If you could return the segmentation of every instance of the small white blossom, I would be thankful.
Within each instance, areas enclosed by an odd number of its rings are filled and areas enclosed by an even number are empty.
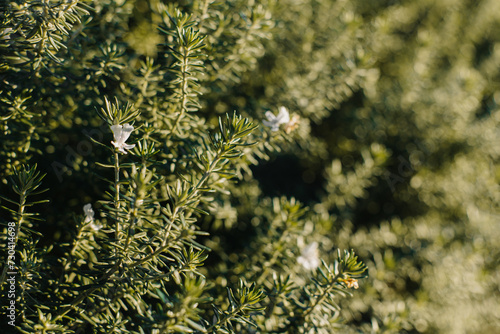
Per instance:
[[[94,212],[90,203],[89,203],[85,205],[84,204],[83,211],[84,209],[85,218],[84,222],[87,223],[93,221],[94,217]]]
[[[85,218],[84,223],[90,223],[89,225],[93,230],[97,231],[101,229],[102,227],[102,225],[100,224],[96,224],[94,221],[94,212],[90,203],[84,205],[83,210],[84,210]]]
[[[301,254],[297,259],[297,262],[303,266],[306,270],[313,270],[317,268],[319,266],[320,262],[318,250],[318,243],[316,242],[312,242],[312,243],[303,248]]]
[[[135,144],[127,144],[125,143],[126,141],[129,137],[134,129],[134,127],[130,125],[127,123],[128,124],[120,125],[115,125],[111,126],[111,129],[113,133],[114,139],[115,140],[111,142],[118,151],[124,154],[128,153],[124,149],[129,150],[135,147]]]
[[[267,121],[263,119],[263,124],[266,126],[271,128],[271,131],[276,131],[278,130],[280,125],[282,124],[286,124],[290,122],[290,116],[288,110],[283,106],[279,107],[279,112],[277,116],[274,115],[271,111],[267,111],[265,115],[267,117]]]

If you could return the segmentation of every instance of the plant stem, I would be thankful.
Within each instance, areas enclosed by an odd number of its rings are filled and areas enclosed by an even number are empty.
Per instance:
[[[193,191],[186,199],[186,202],[193,198],[197,193],[197,189],[201,188],[213,171],[217,164],[221,158],[222,152],[219,152],[211,163],[209,167],[202,177],[198,182]],[[138,266],[161,253],[168,247],[167,239],[168,235],[168,231],[170,231],[170,224],[169,227],[166,231],[164,238],[160,247],[153,252],[141,259],[136,261],[129,265],[130,269]],[[170,218],[171,222],[173,223],[177,217],[178,213],[179,213],[181,208],[178,206],[176,206]]]
[[[282,253],[275,251],[270,261],[266,264],[264,269],[259,276],[258,279],[255,280],[258,285],[262,284],[267,275],[272,268],[272,267],[276,262],[278,260],[278,256]],[[285,230],[280,236],[280,237],[276,243],[278,248],[282,243],[285,239],[285,236],[288,235],[287,231]]]
[[[67,255],[64,260],[64,265],[58,281],[58,286],[55,290],[55,293],[57,293],[63,282],[64,276],[66,272],[70,267],[72,263],[74,254],[81,241],[82,234],[83,230],[83,226],[82,225],[79,229],[72,247],[70,251]],[[67,283],[71,283],[72,279],[67,281]]]
[[[293,321],[289,322],[286,327],[282,330],[276,332],[284,333],[288,333],[289,328],[297,328],[298,323],[299,321],[297,320],[302,320],[301,324],[305,322],[307,316],[312,313],[317,306],[327,297],[328,293],[332,290],[334,285],[342,274],[340,273],[336,275],[335,275],[332,280],[331,280],[329,285],[323,292],[315,301],[312,305],[308,307],[306,311],[301,315],[299,315],[299,317],[293,319]]]
[[[115,240],[119,240],[120,226],[118,219],[118,213],[120,206],[120,188],[119,181],[120,174],[119,176],[120,171],[119,160],[119,154],[115,149],[114,155],[114,159],[115,181],[115,185],[114,183],[115,189],[114,201],[115,211]],[[115,252],[117,251],[115,247]]]
[[[168,140],[175,132],[185,112],[187,103],[188,93],[188,87],[187,74],[188,62],[189,50],[186,49],[186,47],[182,46],[183,56],[181,67],[182,78],[180,87],[181,93],[180,110],[178,115],[171,130],[166,138]],[[178,28],[178,37],[182,36]]]
[[[75,308],[77,304],[81,302],[95,291],[101,287],[102,286],[98,284],[102,282],[104,283],[118,270],[121,263],[119,260],[113,267],[109,269],[107,273],[102,277],[96,285],[98,285],[93,287],[92,287],[85,291],[80,294],[77,298],[72,301],[70,305],[69,305],[54,318],[54,322],[55,322],[61,318],[69,312],[70,310]]]
[[[215,324],[210,326],[206,331],[209,333],[211,331],[213,331],[216,326],[225,324],[227,321],[243,309],[242,308],[241,306],[237,306],[239,307],[237,308],[230,313],[225,315],[224,316],[222,319]]]
[[[337,279],[341,276],[340,273],[337,275],[335,275],[335,276],[329,285],[327,289],[324,290],[320,297],[316,299],[316,300],[307,310],[303,315],[304,320],[326,297],[328,293],[332,290],[333,286],[337,281]]]
[[[26,200],[26,191],[23,191],[20,196],[20,198],[17,215],[17,222],[16,226],[17,228],[14,243],[14,250],[15,248],[18,240],[21,227],[23,220],[24,213]],[[0,285],[3,290],[3,284],[4,284],[8,268],[8,261],[6,261],[0,279]]]

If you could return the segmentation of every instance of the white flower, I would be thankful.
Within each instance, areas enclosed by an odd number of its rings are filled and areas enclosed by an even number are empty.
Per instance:
[[[320,263],[318,251],[318,244],[317,242],[313,242],[304,248],[303,247],[301,254],[297,259],[297,262],[303,266],[306,270],[312,270],[316,269],[319,265]]]
[[[286,124],[290,122],[290,118],[288,110],[283,106],[282,105],[279,109],[279,113],[276,117],[271,111],[267,111],[265,115],[267,118],[267,122],[265,119],[263,122],[264,125],[271,128],[271,131],[276,131],[278,130],[280,125],[282,124]]]
[[[84,223],[91,223],[89,224],[92,229],[96,231],[100,230],[102,227],[102,225],[100,224],[96,224],[94,221],[94,212],[90,203],[84,205],[83,209],[85,214],[85,218]]]
[[[85,205],[84,204],[83,211],[84,209],[85,218],[84,222],[87,223],[93,221],[94,217],[94,212],[90,203],[89,203]]]
[[[135,144],[130,145],[125,143],[134,129],[134,127],[130,125],[127,123],[128,124],[120,125],[115,125],[111,126],[111,129],[113,133],[114,139],[115,140],[111,142],[117,150],[118,149],[121,153],[125,154],[127,153],[125,149],[129,150],[136,146],[135,145]]]

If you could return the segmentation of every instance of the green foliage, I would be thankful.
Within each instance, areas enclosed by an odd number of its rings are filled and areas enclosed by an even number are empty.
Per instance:
[[[500,88],[500,9],[498,1],[396,1],[298,0],[165,1],[155,0],[53,1],[15,0],[0,5],[0,222],[2,227],[1,306],[3,320],[15,313],[15,326],[2,327],[9,333],[492,333],[500,330],[498,287],[500,177],[498,139]]]
[[[253,268],[243,275],[237,266],[209,254],[235,256],[236,244],[210,248],[214,239],[230,231],[206,231],[203,227],[218,201],[230,195],[235,186],[251,175],[249,165],[277,150],[282,137],[274,139],[255,122],[235,111],[222,117],[215,113],[199,113],[207,99],[200,101],[200,94],[221,95],[239,82],[242,74],[256,68],[264,40],[275,23],[270,16],[272,5],[235,2],[227,6],[206,1],[183,7],[138,1],[95,4],[56,2],[27,2],[9,4],[2,18],[2,42],[8,44],[10,53],[2,55],[2,102],[6,112],[1,119],[6,141],[2,141],[2,177],[13,174],[13,179],[2,183],[12,185],[13,193],[5,192],[3,208],[12,216],[3,220],[13,256],[3,263],[2,286],[8,273],[16,271],[16,295],[2,294],[3,309],[15,302],[15,328],[22,333],[90,332],[103,333],[235,333],[306,328],[306,318],[311,319],[347,288],[340,280],[350,275],[342,266],[342,274],[327,283],[328,298],[309,295],[324,289],[321,281],[308,276],[297,264],[293,281],[306,282],[309,290],[300,290],[286,282],[282,287],[271,278],[285,273],[284,263],[293,264],[300,251],[297,243],[306,210],[295,200],[275,199],[269,223],[255,230],[259,237],[254,238],[245,254],[250,255],[265,242],[269,246],[240,264]],[[36,214],[25,209],[48,200],[29,201],[27,196],[40,195],[42,177],[39,169],[50,173],[48,197],[67,192],[69,200],[53,200],[54,209],[45,207],[46,226],[34,225]],[[158,54],[145,58],[135,49],[127,30],[138,33],[147,16],[157,23],[159,33],[153,36]],[[319,262],[319,254],[304,255],[304,261]],[[277,299],[293,306],[291,311],[279,304],[273,306]],[[295,255],[285,252],[285,246],[294,243]],[[39,163],[39,168],[22,166],[26,161]],[[302,313],[302,321],[295,320],[296,311]],[[311,300],[304,307],[298,300]]]

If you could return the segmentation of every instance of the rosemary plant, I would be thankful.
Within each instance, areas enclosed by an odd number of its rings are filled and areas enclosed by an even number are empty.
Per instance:
[[[3,333],[326,333],[499,333],[498,263],[499,131],[500,8],[497,0],[451,1],[239,0],[221,1],[207,0],[13,0],[0,3],[0,316]]]

